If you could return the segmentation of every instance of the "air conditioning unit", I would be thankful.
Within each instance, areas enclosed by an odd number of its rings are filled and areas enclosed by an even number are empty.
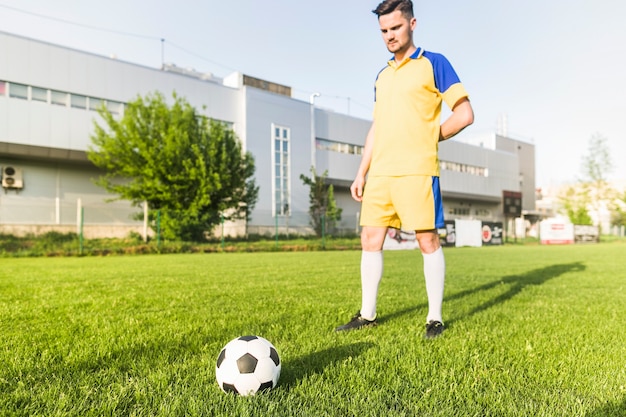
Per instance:
[[[17,168],[13,166],[5,166],[2,170],[2,187],[6,189],[8,188],[13,189],[23,189],[23,177],[21,168]]]

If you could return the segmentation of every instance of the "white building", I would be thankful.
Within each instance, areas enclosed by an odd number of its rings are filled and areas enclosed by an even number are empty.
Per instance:
[[[357,232],[359,205],[350,198],[349,188],[357,169],[370,121],[315,107],[311,102],[293,99],[289,87],[237,73],[223,79],[170,65],[155,69],[6,33],[0,31],[0,170],[3,188],[0,192],[0,233],[39,233],[50,230],[75,231],[80,217],[78,207],[83,209],[85,236],[124,236],[130,231],[143,232],[143,221],[133,219],[133,215],[142,211],[126,202],[106,202],[112,197],[91,181],[101,173],[86,158],[94,122],[99,120],[96,108],[104,103],[111,112],[122,115],[125,102],[158,90],[168,99],[174,91],[208,116],[229,123],[255,159],[257,184],[260,188],[258,201],[246,226],[249,233],[308,232],[308,189],[299,178],[301,174],[309,175],[312,163],[320,174],[327,170],[329,182],[334,185],[336,199],[343,212],[340,230]],[[447,219],[503,220],[503,191],[522,192],[522,210],[534,211],[534,145],[493,134],[477,145],[453,140],[440,145],[442,194]]]

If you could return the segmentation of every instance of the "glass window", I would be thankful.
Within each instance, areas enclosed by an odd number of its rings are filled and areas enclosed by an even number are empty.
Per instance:
[[[54,104],[63,106],[67,106],[68,100],[68,93],[57,91],[51,90],[51,103]]]
[[[21,84],[11,83],[9,87],[9,96],[13,98],[26,99],[28,99],[28,86],[26,85]]]
[[[48,102],[48,91],[49,90],[38,87],[31,87],[31,98],[33,101]]]
[[[97,98],[89,97],[89,110],[97,111],[102,105],[103,101],[101,99]]]
[[[6,93],[6,82],[4,81],[0,81],[0,96],[4,96]]]
[[[86,109],[87,105],[87,97],[85,96],[72,94],[70,98],[71,106],[71,107],[75,108]]]
[[[322,150],[326,150],[335,152],[340,153],[348,154],[361,155],[362,154],[363,146],[339,142],[316,138],[316,148]]]
[[[275,215],[280,216],[284,216],[289,214],[290,198],[290,192],[289,188],[290,184],[289,170],[290,156],[290,129],[282,127],[274,126],[272,129],[273,135],[272,139],[274,152],[273,159],[274,170],[273,171],[273,181],[274,187],[273,194]]]
[[[447,161],[440,161],[440,166],[441,170],[444,170],[456,172],[466,173],[470,175],[485,177],[488,177],[488,170],[487,168]]]
[[[122,111],[122,103],[120,102],[115,101],[107,100],[106,104],[107,108],[111,114],[120,114]]]

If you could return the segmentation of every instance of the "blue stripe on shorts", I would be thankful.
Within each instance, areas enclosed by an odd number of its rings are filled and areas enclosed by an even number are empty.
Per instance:
[[[439,177],[433,175],[432,180],[432,187],[434,202],[435,226],[437,228],[441,228],[445,227],[444,218],[444,212],[442,198],[440,188]]]

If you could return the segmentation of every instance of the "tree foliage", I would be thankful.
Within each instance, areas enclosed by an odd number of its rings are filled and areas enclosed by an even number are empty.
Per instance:
[[[616,199],[615,207],[612,213],[611,220],[611,226],[626,226],[626,190]]]
[[[95,123],[95,132],[88,153],[89,160],[106,172],[95,181],[100,186],[137,206],[146,201],[152,213],[156,210],[160,215],[163,238],[199,241],[221,221],[247,218],[258,198],[258,189],[254,181],[254,161],[251,153],[242,153],[242,146],[234,132],[223,123],[212,120],[201,114],[184,99],[173,94],[174,103],[169,107],[161,93],[156,92],[129,102],[121,118],[116,118],[104,107],[99,110],[105,126]]]
[[[583,175],[582,182],[586,182],[600,185],[607,183],[607,175],[611,173],[613,168],[610,151],[607,142],[607,138],[597,132],[591,137],[586,155],[583,156],[582,165],[582,171]]]
[[[588,189],[583,188],[579,188],[575,186],[568,186],[560,197],[561,204],[565,213],[573,224],[580,225],[592,225],[593,223],[588,208],[591,203]]]
[[[591,213],[599,214],[602,208],[608,206],[612,207],[616,196],[615,190],[611,186],[608,180],[608,176],[613,169],[610,150],[607,142],[607,138],[600,134],[596,133],[590,139],[587,153],[583,156],[581,170],[582,176],[575,186],[568,187],[559,197],[563,208],[572,223],[584,225],[593,224]]]
[[[314,230],[317,236],[322,236],[323,232],[332,231],[336,224],[336,222],[341,220],[342,209],[337,206],[334,196],[334,188],[332,184],[327,184],[326,180],[328,173],[326,170],[321,176],[318,176],[314,167],[311,167],[311,171],[312,177],[308,177],[303,174],[299,175],[302,182],[310,188],[309,195],[310,208],[309,206],[310,224]]]

